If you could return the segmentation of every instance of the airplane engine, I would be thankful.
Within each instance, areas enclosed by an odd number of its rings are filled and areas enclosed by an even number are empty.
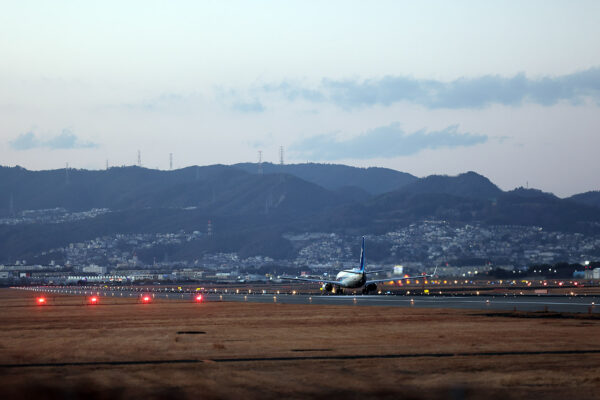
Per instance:
[[[375,283],[371,283],[371,284],[365,286],[364,290],[364,294],[365,293],[375,292],[377,289],[377,285]]]
[[[330,283],[325,283],[322,287],[322,289],[326,292],[331,292],[333,289],[333,285]]]

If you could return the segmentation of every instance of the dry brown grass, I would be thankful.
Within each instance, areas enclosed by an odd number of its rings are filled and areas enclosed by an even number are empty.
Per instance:
[[[229,358],[245,358],[444,353],[469,353],[519,351],[600,350],[600,323],[599,319],[521,318],[492,317],[473,311],[392,307],[332,306],[235,303],[195,303],[158,300],[152,304],[137,304],[134,300],[102,298],[99,306],[85,306],[81,297],[56,296],[49,306],[35,307],[33,293],[4,289],[0,293],[0,364],[170,360],[181,359],[206,360],[202,363],[121,365],[95,365],[0,368],[0,397],[73,398],[99,399],[130,398],[302,398],[361,397],[404,398],[526,398],[537,396],[554,399],[569,398],[600,398],[600,354],[567,354],[435,357],[257,361],[217,362]],[[197,331],[205,334],[177,334],[182,331]]]

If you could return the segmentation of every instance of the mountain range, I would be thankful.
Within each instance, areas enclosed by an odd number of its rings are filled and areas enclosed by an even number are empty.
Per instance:
[[[361,168],[331,164],[297,164],[287,165],[246,163],[228,166],[224,165],[197,166],[171,171],[154,170],[138,167],[114,167],[104,171],[70,170],[31,171],[20,167],[0,167],[0,216],[7,218],[26,210],[61,207],[71,211],[83,211],[95,208],[107,208],[113,212],[85,220],[58,224],[36,224],[0,225],[0,262],[26,256],[55,247],[110,234],[130,232],[145,232],[206,231],[206,221],[212,219],[216,228],[211,250],[237,250],[259,242],[265,254],[282,256],[282,250],[289,247],[282,237],[282,233],[312,231],[349,233],[353,234],[384,233],[423,219],[439,219],[461,224],[474,222],[493,225],[527,225],[562,231],[600,234],[600,192],[587,192],[564,199],[538,190],[521,188],[504,192],[485,177],[472,171],[455,176],[434,175],[422,178],[386,168]]]

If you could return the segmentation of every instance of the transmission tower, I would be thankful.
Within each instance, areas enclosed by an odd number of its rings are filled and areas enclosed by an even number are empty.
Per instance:
[[[280,165],[284,165],[284,147],[282,146],[280,146],[279,153],[279,159]]]
[[[138,150],[137,155],[137,164],[140,168],[141,166],[141,152],[142,151]]]
[[[173,153],[169,153],[169,169],[172,170],[173,168]]]
[[[65,181],[68,186],[69,183],[69,165],[67,161],[65,171]]]
[[[259,150],[258,153],[258,174],[261,175],[263,174],[262,157],[262,150]]]

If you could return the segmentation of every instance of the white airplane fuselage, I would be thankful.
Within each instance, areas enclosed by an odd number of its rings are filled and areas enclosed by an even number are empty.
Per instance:
[[[345,288],[359,288],[364,286],[366,279],[365,275],[358,268],[354,268],[354,269],[346,271],[340,271],[337,275],[335,280],[339,282],[339,286]],[[354,272],[348,272],[352,270]]]

